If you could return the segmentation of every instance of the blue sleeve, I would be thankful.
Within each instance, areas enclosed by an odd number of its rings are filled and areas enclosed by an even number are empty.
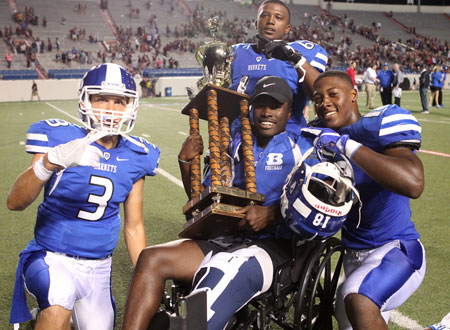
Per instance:
[[[406,146],[412,149],[419,149],[421,142],[421,126],[411,112],[396,105],[389,105],[372,111],[365,115],[357,122],[351,126],[340,131],[341,134],[345,133],[350,134],[351,138],[375,150],[392,147],[398,145]]]
[[[147,147],[149,151],[147,155],[147,159],[145,163],[146,167],[146,175],[152,176],[156,175],[156,171],[159,165],[160,154],[160,150],[156,145],[152,144],[146,144]]]
[[[396,106],[388,106],[386,110],[382,114],[382,118],[380,123],[379,138],[380,144],[385,147],[397,144],[416,146],[414,149],[418,149],[421,142],[421,127],[417,120],[410,111]]]
[[[328,60],[328,56],[324,48],[319,45],[307,40],[299,40],[301,41],[296,41],[289,44],[293,48],[298,51],[305,57],[307,61],[321,73],[325,71]]]
[[[27,132],[26,139],[26,152],[34,154],[39,153],[46,153],[49,149],[61,144],[63,144],[75,139],[84,137],[86,133],[85,130],[78,126],[61,119],[49,119],[47,120],[43,120],[35,123],[30,126]]]

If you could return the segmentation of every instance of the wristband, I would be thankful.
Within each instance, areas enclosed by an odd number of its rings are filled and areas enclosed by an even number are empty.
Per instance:
[[[43,158],[42,156],[40,159],[33,164],[33,170],[36,177],[42,181],[48,181],[52,175],[53,173],[53,171],[51,171],[44,167]]]
[[[353,140],[350,139],[346,142],[345,147],[345,156],[347,156],[350,160],[354,154],[354,153],[363,145]]]
[[[306,62],[306,58],[302,56],[302,57],[294,66],[295,69],[300,69],[303,73],[302,77],[299,79],[298,83],[302,83],[304,81],[306,74],[306,72],[304,68],[303,67],[304,63]]]
[[[178,157],[178,161],[185,164],[191,164],[191,161],[189,161],[183,160]]]

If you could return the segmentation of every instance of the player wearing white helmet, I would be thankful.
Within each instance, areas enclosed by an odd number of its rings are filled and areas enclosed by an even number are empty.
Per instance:
[[[135,265],[140,252],[146,245],[142,208],[144,180],[147,175],[154,176],[159,160],[159,148],[140,138],[126,135],[134,128],[138,106],[138,96],[135,83],[131,75],[119,65],[107,63],[94,67],[86,73],[81,82],[79,112],[83,127],[58,119],[42,120],[31,125],[27,133],[26,152],[33,154],[31,166],[17,178],[8,196],[8,209],[21,211],[34,202],[44,187],[43,200],[38,209],[34,237],[25,249],[21,252],[16,274],[16,280],[10,322],[19,323],[32,318],[27,308],[24,287],[36,298],[40,311],[35,329],[68,329],[71,315],[76,329],[113,329],[115,320],[115,305],[111,290],[111,256],[118,242],[121,225],[120,204],[124,204],[124,235],[131,261]]]
[[[359,202],[359,194],[354,186],[353,169],[351,165],[345,157],[335,157],[323,158],[319,150],[318,155],[321,162],[317,162],[318,159],[306,157],[293,168],[286,181],[281,199],[281,212],[290,228],[304,240],[323,239],[334,235],[341,229],[353,205]]]

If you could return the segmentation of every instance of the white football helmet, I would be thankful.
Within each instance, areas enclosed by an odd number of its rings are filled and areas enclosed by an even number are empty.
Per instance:
[[[87,129],[96,131],[105,132],[112,135],[117,134],[127,134],[133,129],[137,115],[139,97],[134,79],[128,71],[119,65],[112,63],[106,63],[91,68],[83,77],[80,84],[79,93],[79,118]],[[95,94],[106,95],[114,95],[128,98],[128,100],[125,111],[119,111],[100,109],[93,109],[90,97]]]
[[[307,240],[316,239],[323,239],[337,233],[344,223],[354,203],[359,202],[359,194],[354,186],[353,169],[347,159],[323,159],[319,154],[319,159],[308,158],[301,161],[291,172],[283,189],[281,208],[282,214],[289,227],[303,239]]]

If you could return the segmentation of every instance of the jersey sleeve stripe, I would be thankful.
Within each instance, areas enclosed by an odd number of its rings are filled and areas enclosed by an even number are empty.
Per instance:
[[[316,68],[320,71],[322,72],[325,71],[325,65],[318,62],[314,60],[310,62],[310,65]]]
[[[28,133],[26,136],[27,140],[31,140],[42,141],[48,142],[48,138],[46,134]]]
[[[382,125],[388,123],[395,121],[407,120],[411,120],[412,121],[417,122],[416,118],[411,114],[396,114],[394,115],[388,116],[383,118],[381,123]]]
[[[380,129],[379,134],[379,136],[384,136],[396,133],[398,133],[406,131],[416,131],[420,133],[421,131],[421,127],[417,125],[411,124],[407,124],[405,125],[398,125],[386,128],[384,128]]]
[[[295,144],[293,140],[289,137],[289,140],[291,144],[293,156],[294,156],[295,162],[296,164],[302,157],[302,153],[299,146],[296,144]]]
[[[328,61],[328,56],[324,54],[320,53],[317,53],[315,56],[315,57],[320,59],[326,62]]]
[[[40,146],[30,145],[26,145],[26,152],[33,153],[47,153],[49,149],[49,147]]]

